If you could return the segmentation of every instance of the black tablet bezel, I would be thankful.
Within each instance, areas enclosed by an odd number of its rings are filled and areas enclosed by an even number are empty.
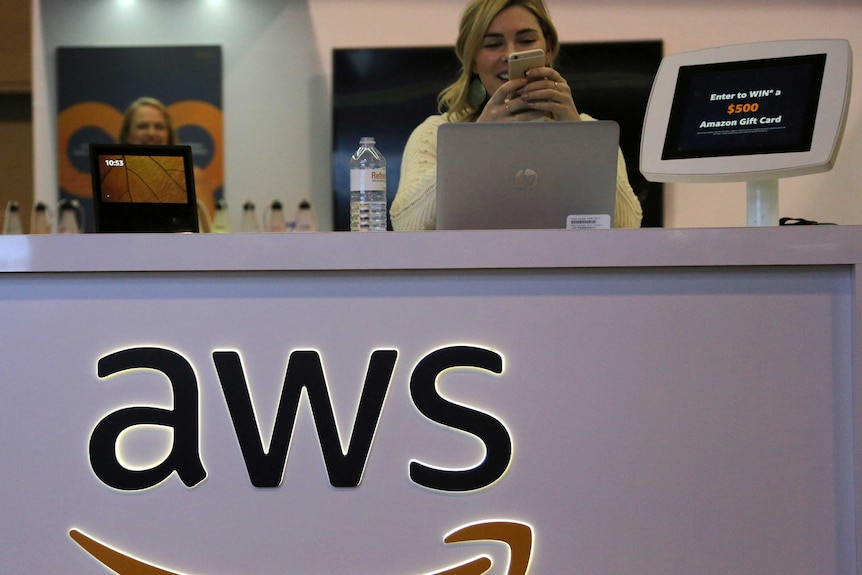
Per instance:
[[[736,62],[724,62],[685,66],[680,68],[665,141],[662,153],[662,160],[767,154],[810,151],[826,62],[826,53],[819,53]],[[787,103],[778,105],[769,113],[790,116],[785,121],[786,129],[779,131],[779,137],[765,131],[758,125],[750,129],[734,128],[741,135],[720,137],[718,143],[709,142],[710,138],[695,135],[692,122],[693,118],[722,117],[714,110],[723,110],[728,106],[726,101],[709,102],[701,90],[692,89],[693,84],[700,81],[716,88],[721,85],[787,86],[792,76],[799,93]],[[782,81],[773,81],[769,78],[783,73]],[[768,108],[770,100],[766,97],[764,109]],[[752,95],[748,100],[759,99]]]

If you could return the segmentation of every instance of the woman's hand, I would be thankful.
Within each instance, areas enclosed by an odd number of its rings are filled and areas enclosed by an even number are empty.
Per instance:
[[[560,73],[549,67],[531,69],[527,71],[527,84],[519,93],[520,98],[528,108],[544,112],[546,116],[556,121],[580,121],[580,116],[574,103],[570,87]]]
[[[513,79],[503,84],[489,100],[477,122],[533,121],[545,118],[557,121],[580,121],[580,116],[574,103],[570,88],[564,78],[554,69],[547,67],[529,69],[526,78]]]

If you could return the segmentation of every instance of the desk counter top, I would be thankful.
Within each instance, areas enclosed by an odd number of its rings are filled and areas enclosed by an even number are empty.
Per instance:
[[[796,226],[764,228],[662,229],[582,231],[537,230],[356,233],[336,232],[273,234],[85,234],[74,236],[0,236],[0,273],[109,272],[312,271],[390,270],[689,267],[708,266],[841,265],[862,263],[862,226]]]

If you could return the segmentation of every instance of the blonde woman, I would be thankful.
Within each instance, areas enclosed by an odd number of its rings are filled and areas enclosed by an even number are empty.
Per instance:
[[[579,113],[566,80],[552,66],[559,51],[558,35],[542,0],[472,0],[462,15],[455,51],[463,67],[458,80],[442,91],[438,98],[440,114],[429,117],[413,131],[403,153],[399,186],[390,211],[394,230],[413,230],[434,229],[436,217],[436,165],[437,127],[448,122],[508,122],[544,119],[550,121],[570,121],[593,120],[589,115]],[[641,207],[628,181],[624,160],[620,152],[618,162],[616,210],[614,216],[614,227],[639,227],[642,217]],[[545,50],[546,66],[530,70],[525,78],[508,79],[508,56],[512,53],[538,48]]]
[[[166,106],[156,98],[148,97],[143,97],[134,101],[127,109],[124,115],[119,141],[123,144],[148,145],[172,145],[176,143],[175,135],[170,116]]]

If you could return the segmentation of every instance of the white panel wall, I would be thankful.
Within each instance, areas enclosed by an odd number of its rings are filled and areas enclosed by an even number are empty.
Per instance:
[[[248,3],[237,0],[34,0],[34,109],[37,197],[51,200],[56,192],[54,48],[63,45],[126,45],[216,43],[223,45],[225,66],[226,188],[229,202],[236,207],[249,197],[261,206],[277,196],[292,206],[307,194],[315,202],[324,228],[330,225],[330,52],[333,47],[452,44],[465,0],[412,0],[395,3],[382,0],[257,0]],[[627,0],[604,2],[548,0],[563,41],[662,38],[668,53],[741,42],[790,38],[836,37],[849,39],[859,60],[862,56],[862,5],[857,0],[781,1],[706,0],[702,2]],[[830,173],[781,181],[781,214],[847,224],[862,224],[862,162],[862,119],[859,112],[862,82],[856,73],[848,123],[838,164]],[[666,225],[672,227],[745,226],[745,184],[669,185],[666,200]]]

